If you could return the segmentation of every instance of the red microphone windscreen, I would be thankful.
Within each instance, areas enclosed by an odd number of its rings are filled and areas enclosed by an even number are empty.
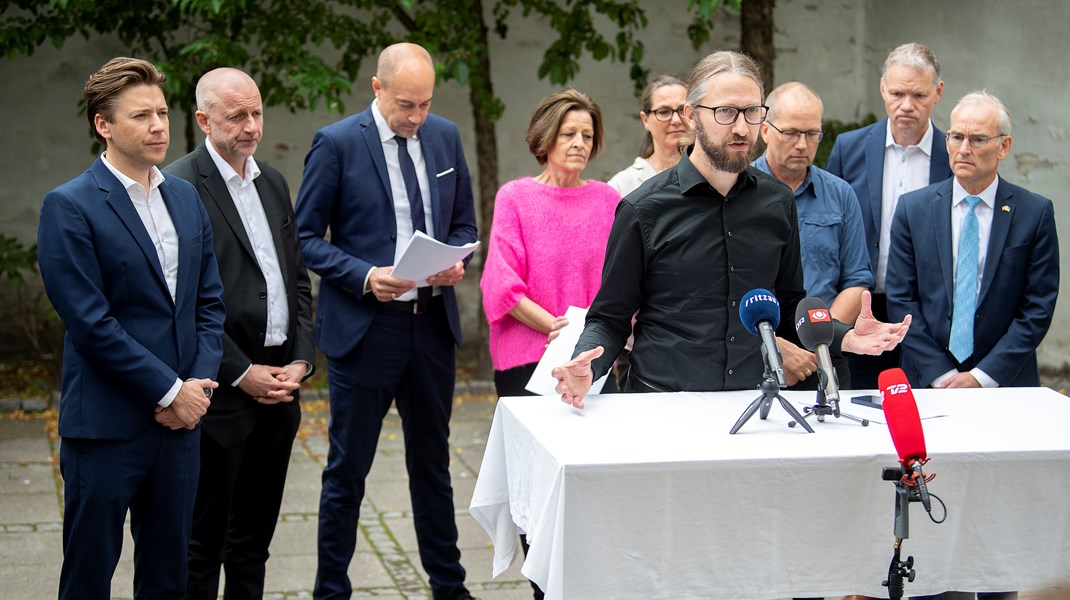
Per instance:
[[[879,376],[879,386],[882,398],[882,405],[894,445],[902,463],[915,459],[923,460],[927,457],[922,426],[918,409],[906,375],[900,368],[884,370]]]

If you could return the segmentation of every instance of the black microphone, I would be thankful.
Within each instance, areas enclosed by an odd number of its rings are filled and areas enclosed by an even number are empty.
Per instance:
[[[747,293],[742,299],[740,305],[740,317],[744,326],[751,334],[760,336],[762,340],[763,354],[767,365],[781,388],[787,387],[781,359],[774,334],[775,328],[779,325],[780,317],[780,305],[774,294],[767,290],[759,288]]]
[[[814,297],[809,297],[802,300],[797,306],[795,317],[795,327],[801,342],[808,351],[815,353],[819,369],[823,372],[826,380],[825,393],[828,400],[834,402],[833,406],[837,405],[839,398],[838,378],[832,363],[828,347],[834,340],[834,325],[827,306],[821,299]]]

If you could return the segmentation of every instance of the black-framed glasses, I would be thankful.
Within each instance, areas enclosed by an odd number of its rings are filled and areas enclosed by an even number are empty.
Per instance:
[[[995,136],[973,135],[966,135],[955,132],[949,132],[946,134],[948,146],[954,148],[961,146],[964,141],[968,141],[971,148],[978,149],[985,147],[989,141],[1006,136],[1008,134],[998,134]]]
[[[733,125],[737,120],[739,115],[742,113],[746,122],[752,125],[760,125],[765,119],[768,111],[768,107],[763,105],[758,105],[746,107],[724,106],[711,107],[703,105],[695,104],[695,108],[702,108],[713,112],[714,118],[717,123],[723,125]]]
[[[659,108],[651,111],[646,111],[647,114],[653,114],[658,121],[666,122],[671,120],[674,114],[678,114],[683,121],[684,110],[684,106],[679,107],[674,109],[666,107]]]
[[[796,143],[800,138],[800,136],[805,136],[807,142],[814,144],[820,143],[823,138],[824,132],[820,130],[806,131],[792,130],[794,129],[782,130],[770,122],[765,123],[776,130],[782,137],[786,141],[790,143]]]

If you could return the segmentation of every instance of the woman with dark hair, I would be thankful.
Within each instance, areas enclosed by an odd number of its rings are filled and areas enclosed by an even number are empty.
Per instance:
[[[663,74],[655,77],[646,86],[641,97],[640,117],[646,130],[639,154],[633,164],[616,174],[608,183],[624,197],[652,176],[674,166],[680,158],[679,142],[690,134],[691,128],[683,116],[686,94],[686,84],[676,76]]]

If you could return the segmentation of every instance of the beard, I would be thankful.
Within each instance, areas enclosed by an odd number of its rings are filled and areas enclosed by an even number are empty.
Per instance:
[[[707,162],[713,169],[729,173],[743,173],[756,157],[756,146],[753,139],[733,135],[719,145],[710,140],[700,120],[696,120],[695,131],[697,141],[706,156]],[[728,143],[747,142],[749,146],[746,152],[736,152],[727,150]]]

